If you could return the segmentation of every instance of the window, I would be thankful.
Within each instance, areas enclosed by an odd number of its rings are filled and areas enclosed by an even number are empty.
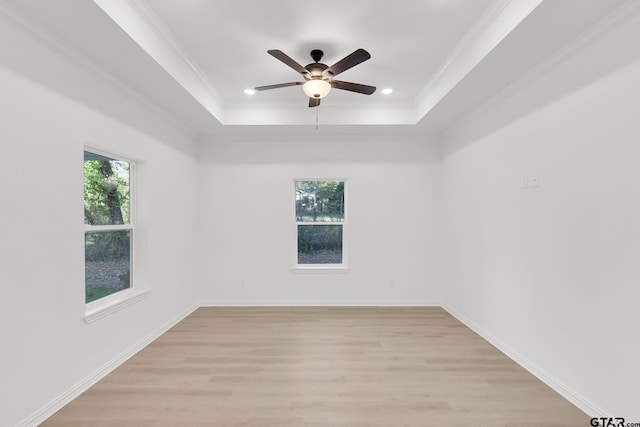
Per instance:
[[[345,228],[345,180],[295,180],[295,218],[296,252],[294,265],[299,268],[318,267],[325,268],[346,267]]]
[[[85,302],[89,303],[132,287],[132,247],[134,230],[132,218],[133,202],[131,187],[131,175],[134,164],[129,161],[118,159],[108,154],[84,150],[84,212],[85,234]]]

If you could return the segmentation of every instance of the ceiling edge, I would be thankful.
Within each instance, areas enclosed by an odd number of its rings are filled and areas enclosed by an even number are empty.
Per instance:
[[[419,93],[416,99],[416,114],[415,121],[419,122],[479,63],[544,0],[534,0],[527,2],[514,2],[510,0],[493,0],[484,13],[454,48],[434,76]]]
[[[0,19],[24,32],[34,38],[45,46],[87,72],[104,81],[125,96],[138,103],[175,127],[189,134],[195,138],[197,134],[193,130],[164,109],[152,102],[133,87],[127,84],[84,55],[68,45],[45,27],[26,16],[14,7],[4,2],[0,2]]]
[[[640,13],[640,3],[636,0],[627,0],[627,1],[594,25],[583,32],[525,73],[480,105],[466,116],[449,127],[441,131],[441,135],[449,135],[458,129],[467,126],[488,111],[513,95],[521,89],[539,78],[576,54],[587,48],[600,37],[614,30],[618,25]]]
[[[213,116],[220,122],[224,124],[224,112],[222,99],[187,52],[144,0],[128,0],[124,2],[115,2],[111,0],[92,0],[101,9],[136,43]]]

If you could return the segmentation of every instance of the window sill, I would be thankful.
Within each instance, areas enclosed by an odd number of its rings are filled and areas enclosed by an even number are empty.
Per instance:
[[[345,274],[349,272],[349,268],[345,266],[319,266],[315,265],[310,267],[302,266],[291,267],[291,272],[295,274]]]
[[[148,297],[151,292],[151,289],[135,290],[126,290],[100,300],[87,304],[84,319],[87,323],[91,323],[97,320],[113,313],[131,305]]]

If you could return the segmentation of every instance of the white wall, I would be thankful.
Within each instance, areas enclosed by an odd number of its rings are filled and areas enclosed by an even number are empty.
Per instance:
[[[448,134],[442,159],[433,139],[402,136],[337,135],[311,130],[292,137],[220,137],[200,143],[198,156],[191,135],[31,37],[0,20],[0,158],[0,279],[3,303],[0,312],[0,425],[15,425],[57,399],[137,343],[189,310],[196,301],[214,304],[421,304],[444,302],[449,309],[566,392],[594,415],[624,416],[637,422],[640,378],[638,332],[640,205],[635,185],[639,180],[640,53],[633,41],[640,39],[640,22],[632,20]],[[139,243],[144,253],[140,274],[153,290],[149,298],[92,324],[84,323],[82,183],[82,152],[85,143],[140,160]],[[327,275],[293,274],[292,178],[335,177],[348,179],[349,273]],[[521,189],[522,177],[536,171],[540,176],[540,188]],[[442,274],[443,248],[448,253],[446,273]]]
[[[218,138],[201,143],[200,164],[202,232],[203,300],[209,304],[426,304],[440,302],[438,270],[439,220],[439,172],[437,144],[426,138],[419,139],[354,135],[346,136],[332,135],[310,129],[308,133],[293,137]],[[295,274],[291,272],[294,249],[293,207],[293,178],[347,178],[348,259],[350,270],[347,274]]]
[[[443,179],[447,225],[449,262],[444,300],[452,311],[566,393],[592,415],[626,417],[628,421],[640,421],[640,309],[640,191],[640,59],[640,19],[636,16],[603,35],[593,45],[576,53],[552,69],[450,133],[444,146]],[[541,180],[538,188],[521,189],[523,176],[537,172]]]
[[[194,209],[197,192],[195,146],[191,136],[169,124],[98,78],[0,19],[0,156],[2,160],[0,167],[0,278],[2,297],[0,316],[0,426],[13,426],[36,414],[138,342],[192,307],[196,299],[195,251],[197,214]],[[145,253],[138,278],[153,289],[148,298],[91,324],[84,323],[84,292],[82,186],[82,168],[84,143],[140,160],[139,189],[139,244]],[[109,117],[100,111],[109,111],[117,117]],[[124,123],[138,123],[137,129]]]

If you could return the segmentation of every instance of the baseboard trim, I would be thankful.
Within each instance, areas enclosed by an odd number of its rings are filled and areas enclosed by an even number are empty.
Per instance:
[[[359,307],[440,307],[483,338],[503,353],[585,413],[591,417],[608,417],[612,416],[558,380],[546,371],[503,342],[452,307],[440,302],[423,300],[369,301],[356,300],[330,301],[274,300],[204,300],[197,304],[192,305],[140,340],[48,404],[17,425],[17,427],[33,427],[43,422],[152,342],[200,307]]]
[[[477,324],[457,310],[443,303],[442,308],[458,320],[483,338],[512,360],[551,388],[571,403],[590,417],[612,417],[596,405],[585,398],[574,390],[564,384],[545,370],[512,348]]]
[[[327,300],[323,301],[313,300],[204,300],[200,302],[200,307],[413,307],[442,307],[441,303],[436,301],[420,300],[401,300],[381,301],[373,300],[369,301],[365,300]]]
[[[88,389],[129,359],[190,314],[198,308],[198,304],[193,304],[147,335],[82,380],[58,397],[43,407],[34,414],[17,425],[17,427],[34,427],[43,422]]]

